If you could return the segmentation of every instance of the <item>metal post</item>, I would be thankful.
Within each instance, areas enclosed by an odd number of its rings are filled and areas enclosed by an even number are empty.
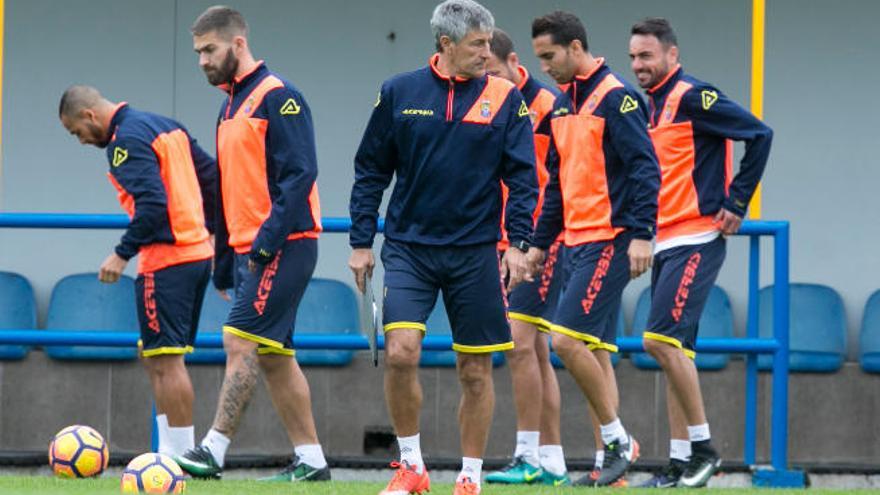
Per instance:
[[[746,357],[746,372],[745,391],[746,397],[745,412],[744,451],[744,463],[751,466],[756,462],[757,414],[758,379],[757,366],[758,355],[750,352]],[[758,325],[759,321],[759,311],[760,263],[760,237],[753,234],[750,238],[748,315],[746,329],[746,337],[752,339],[759,337]]]
[[[157,418],[157,412],[156,407],[154,402],[152,406],[151,417],[152,430],[151,437],[151,452],[155,453],[159,453],[159,428]]]
[[[784,472],[787,468],[788,387],[789,361],[790,290],[789,285],[789,227],[787,223],[780,226],[775,236],[774,267],[774,335],[780,347],[774,352],[773,369],[773,406],[771,416],[771,462],[775,470]]]

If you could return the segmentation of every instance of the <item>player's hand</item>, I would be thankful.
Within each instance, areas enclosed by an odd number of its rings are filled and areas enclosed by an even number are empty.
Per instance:
[[[231,297],[226,289],[218,289],[217,292],[218,294],[224,301],[231,302]]]
[[[631,279],[636,278],[644,273],[652,266],[653,258],[653,249],[651,241],[642,239],[632,239],[627,252],[630,260],[630,273]]]
[[[526,256],[530,269],[530,270],[533,277],[542,272],[546,255],[545,251],[537,247],[531,246]]]
[[[719,228],[724,235],[733,235],[739,231],[743,218],[730,211],[723,208],[717,213],[714,219],[715,223],[719,224]]]
[[[349,268],[352,270],[358,290],[363,294],[366,290],[366,281],[367,277],[372,277],[372,275],[375,264],[373,253],[371,248],[358,248],[353,250],[349,260]]]
[[[118,281],[127,265],[128,261],[120,257],[114,252],[106,258],[99,268],[98,278],[100,282],[107,283],[114,283]]]
[[[510,248],[505,253],[501,265],[501,272],[502,280],[508,280],[506,289],[510,291],[522,282],[525,281],[531,282],[533,279],[531,266],[528,262],[526,253],[516,248]]]

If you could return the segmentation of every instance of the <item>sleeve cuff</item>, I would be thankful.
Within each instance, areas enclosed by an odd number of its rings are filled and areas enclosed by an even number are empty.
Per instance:
[[[745,216],[747,206],[748,206],[747,202],[743,202],[730,197],[725,199],[723,204],[723,208],[741,217]]]
[[[138,252],[136,248],[127,247],[125,244],[118,244],[114,250],[117,255],[124,260],[128,261],[135,256]]]
[[[649,240],[647,241],[653,240],[654,236],[653,229],[647,228],[637,228],[635,229],[631,229],[631,231],[633,238],[641,240]]]

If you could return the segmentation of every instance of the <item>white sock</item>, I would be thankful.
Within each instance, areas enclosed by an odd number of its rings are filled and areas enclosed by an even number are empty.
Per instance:
[[[407,462],[409,465],[414,467],[418,473],[422,473],[424,470],[424,465],[420,445],[420,432],[414,435],[406,437],[397,437],[398,444],[400,452],[400,458],[401,462]]]
[[[533,466],[540,466],[540,460],[538,452],[540,435],[540,431],[517,431],[516,436],[516,445],[514,457],[523,457],[525,461]]]
[[[326,467],[327,463],[320,444],[308,444],[304,445],[295,446],[294,453],[304,463],[312,467],[319,469]]]
[[[218,465],[218,466],[223,467],[224,465],[226,452],[231,441],[231,439],[212,428],[209,431],[203,439],[200,445],[207,447],[210,451]]]
[[[670,442],[670,459],[687,462],[691,455],[691,445],[689,440],[671,439]]]
[[[460,481],[464,478],[468,478],[479,487],[481,484],[481,473],[483,460],[478,458],[462,457],[462,469],[457,478],[456,477],[456,482]]]
[[[594,469],[597,470],[601,470],[604,462],[604,450],[602,449],[603,450],[598,450],[595,452]]]
[[[567,472],[562,445],[541,445],[539,448],[539,455],[542,469],[549,472],[553,475],[560,476]]]
[[[170,449],[168,434],[168,425],[167,414],[156,415],[156,425],[158,432],[158,453],[167,455],[174,454]]]
[[[613,442],[614,440],[618,440],[622,443],[627,442],[628,440],[626,432],[619,418],[616,418],[613,422],[600,426],[601,434],[603,443],[607,445]]]
[[[689,439],[691,442],[695,442],[709,440],[711,437],[708,423],[697,425],[687,427]]]
[[[194,447],[194,426],[176,427],[168,426],[168,442],[171,452],[176,455],[182,455]]]

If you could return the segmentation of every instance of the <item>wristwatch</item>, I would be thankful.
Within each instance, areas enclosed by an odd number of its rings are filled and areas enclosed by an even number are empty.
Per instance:
[[[523,239],[515,243],[511,243],[511,246],[514,247],[523,252],[528,252],[529,248],[531,247],[529,242],[528,241]]]

